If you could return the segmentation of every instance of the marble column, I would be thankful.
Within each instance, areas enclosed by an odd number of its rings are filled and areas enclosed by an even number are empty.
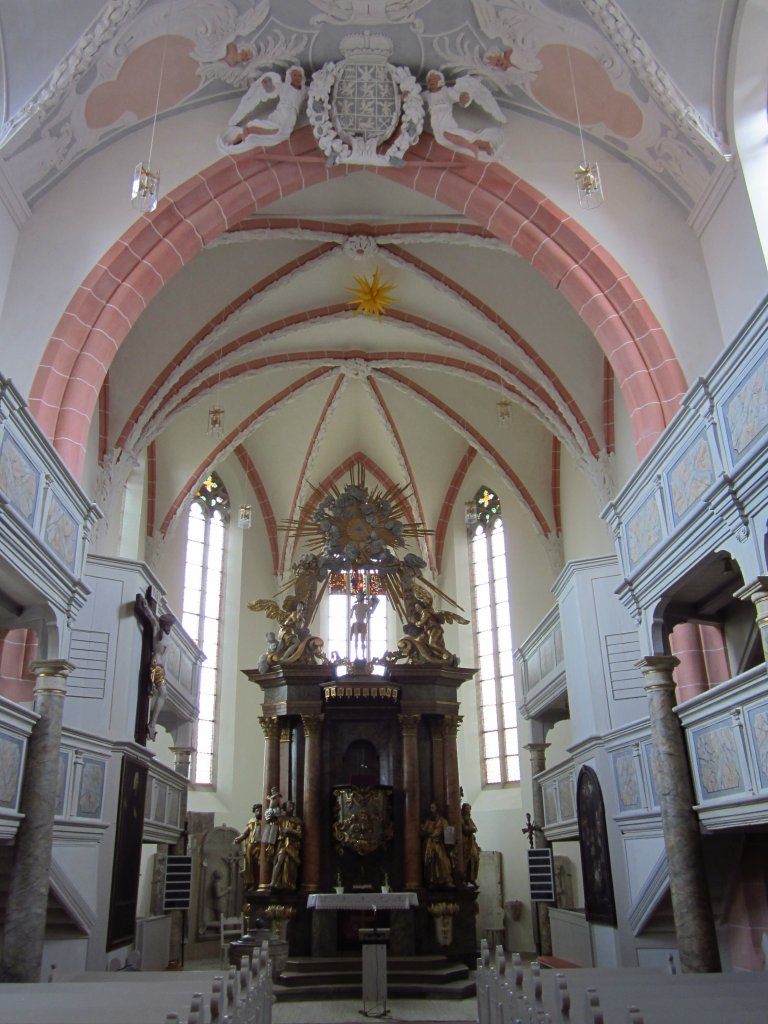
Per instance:
[[[458,765],[457,736],[462,719],[461,715],[446,715],[443,720],[444,758],[446,805],[445,813],[449,823],[454,829],[454,881],[458,884],[464,883],[463,835],[461,817],[461,795]]]
[[[768,663],[768,576],[758,576],[754,581],[737,591],[734,596],[744,600],[751,600],[755,606],[757,624],[760,634],[763,650],[764,660]]]
[[[265,812],[269,804],[269,795],[272,789],[279,789],[280,779],[280,761],[279,757],[280,723],[276,717],[260,717],[259,722],[265,737],[264,764],[264,793],[263,806]],[[272,865],[266,854],[267,848],[263,843],[260,853],[259,872],[259,891],[267,890],[271,881]]]
[[[193,751],[193,747],[185,747],[171,746],[170,751],[174,756],[174,770],[179,774],[188,779],[190,775],[191,759]]]
[[[279,740],[279,780],[277,784],[283,796],[283,801],[291,799],[297,802],[296,781],[292,776],[292,766],[291,759],[293,740],[293,724],[287,719],[281,719],[281,726]]]
[[[715,928],[705,870],[698,819],[693,809],[694,797],[682,727],[674,711],[676,686],[671,676],[678,661],[673,655],[645,657],[637,664],[646,679],[645,686],[649,701],[650,726],[653,749],[653,770],[660,807],[668,865],[671,898],[680,960],[684,972],[694,973],[715,972],[721,969]]]
[[[432,785],[431,796],[437,804],[441,812],[446,813],[446,802],[447,798],[445,784],[445,762],[444,753],[445,749],[444,738],[444,722],[440,719],[432,719],[429,724],[431,743],[431,757]]]
[[[304,714],[302,718],[305,740],[304,763],[303,798],[302,812],[304,823],[304,836],[302,850],[302,880],[304,890],[310,893],[319,891],[320,885],[321,811],[320,790],[321,754],[322,714]]]
[[[404,791],[404,834],[403,838],[404,890],[415,890],[421,885],[422,877],[420,830],[418,736],[419,714],[400,714],[399,718],[402,740],[403,783]]]
[[[40,981],[49,889],[63,712],[67,677],[75,666],[64,660],[34,661],[29,668],[37,676],[34,710],[39,717],[29,737],[22,786],[20,809],[24,816],[19,825],[6,905],[2,959],[0,963],[0,982],[36,982]]]
[[[543,830],[545,820],[542,786],[535,777],[546,769],[546,754],[549,744],[544,742],[531,742],[524,747],[529,753],[532,783],[533,822]],[[534,906],[538,927],[539,955],[548,956],[552,955],[552,946],[551,927],[549,913],[549,905],[542,902],[536,902]],[[534,848],[546,848],[552,846],[541,831],[534,831]]]

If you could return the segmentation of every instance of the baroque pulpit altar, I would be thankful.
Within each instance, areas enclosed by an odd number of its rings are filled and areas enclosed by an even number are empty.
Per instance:
[[[400,560],[392,550],[423,530],[419,524],[405,523],[406,500],[402,489],[370,492],[360,469],[349,485],[328,495],[316,493],[314,502],[290,528],[316,540],[315,551],[294,565],[293,590],[281,602],[260,599],[248,605],[280,623],[280,634],[267,633],[268,651],[246,675],[264,692],[260,723],[265,735],[263,812],[252,829],[258,848],[246,893],[253,927],[270,921],[293,955],[327,956],[360,950],[360,929],[387,928],[393,955],[441,954],[474,966],[476,897],[472,850],[477,847],[462,810],[456,739],[461,721],[458,690],[474,673],[445,648],[443,623],[468,621],[453,611],[438,611],[432,606],[436,594],[454,604],[422,576],[423,560],[410,553]],[[326,656],[323,641],[308,628],[330,575],[350,572],[358,582],[349,638],[355,657]],[[372,607],[371,577],[404,624],[396,651],[369,658],[366,643]],[[333,893],[362,899],[323,900],[308,897]]]

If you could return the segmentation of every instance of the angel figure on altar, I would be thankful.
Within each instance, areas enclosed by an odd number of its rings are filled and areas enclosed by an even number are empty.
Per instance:
[[[299,65],[288,68],[284,78],[274,72],[266,72],[254,81],[247,90],[230,119],[228,128],[219,135],[217,142],[219,149],[226,153],[234,153],[262,146],[274,146],[286,140],[293,131],[306,95],[305,73]],[[262,106],[269,103],[274,104],[271,108],[255,116]]]
[[[444,75],[440,71],[432,70],[427,75],[426,101],[429,109],[432,132],[439,143],[449,149],[470,155],[484,161],[493,160],[503,141],[503,134],[500,128],[492,127],[473,129],[461,126],[457,123],[454,111],[455,105],[465,109],[474,102],[499,123],[506,124],[506,118],[490,90],[479,80],[470,76],[462,76],[451,86],[447,86]]]
[[[414,606],[414,620],[409,631],[412,648],[410,662],[457,664],[456,656],[447,650],[444,637],[444,624],[449,623],[468,624],[468,620],[454,612],[435,610],[429,597],[422,591]]]
[[[300,601],[295,594],[290,594],[284,599],[282,607],[270,599],[258,599],[248,604],[249,610],[262,611],[280,624],[276,646],[260,662],[268,670],[280,665],[295,664],[311,664],[324,663],[323,642],[321,638],[312,636],[306,622],[306,614],[304,602]]]

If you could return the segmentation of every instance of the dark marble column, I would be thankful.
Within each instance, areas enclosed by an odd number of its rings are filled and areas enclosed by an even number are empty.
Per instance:
[[[532,783],[533,822],[543,828],[545,820],[542,786],[535,777],[546,769],[546,754],[549,744],[542,742],[531,742],[524,747],[529,753]],[[538,929],[539,955],[547,956],[552,955],[552,947],[551,928],[549,914],[549,905],[541,902],[536,902],[533,906],[537,919]],[[545,848],[551,845],[547,840],[542,831],[535,831],[534,836],[534,847],[539,848]]]
[[[403,850],[404,856],[404,890],[416,890],[422,883],[422,868],[420,850],[419,764],[417,739],[420,714],[401,714],[399,717],[402,739],[403,773],[404,797],[405,797]]]
[[[446,805],[445,814],[449,823],[454,829],[454,880],[458,885],[464,882],[463,836],[461,817],[461,795],[458,765],[457,736],[462,719],[461,715],[446,715],[443,720],[444,758]]]
[[[755,604],[757,626],[759,630],[763,649],[764,660],[768,663],[768,576],[758,576],[754,581],[737,591],[734,596],[746,600],[750,600]]]
[[[39,716],[29,738],[22,787],[20,807],[23,817],[16,836],[14,859],[6,905],[2,959],[0,963],[0,982],[38,982],[40,978],[48,899],[63,713],[67,676],[75,667],[66,660],[35,661],[30,667],[37,677],[34,710]]]
[[[297,780],[292,777],[292,768],[291,759],[293,730],[291,722],[284,718],[280,720],[281,724],[279,740],[279,780],[277,784],[282,794],[284,801],[291,799],[297,802]]]
[[[673,709],[675,704],[675,684],[671,675],[678,662],[674,656],[649,656],[638,663],[646,681],[645,688],[648,695],[653,756],[653,771],[661,812],[670,881],[670,891],[680,959],[683,971],[693,973],[716,972],[721,970],[716,934],[705,871],[698,819],[693,809],[694,797],[682,727]]]
[[[445,768],[444,722],[440,719],[432,719],[429,724],[431,743],[431,756],[432,786],[431,795],[440,809],[441,813],[445,813],[446,807]]]
[[[305,740],[303,795],[302,813],[304,822],[304,837],[302,851],[302,878],[304,891],[317,892],[320,886],[321,812],[320,787],[321,749],[320,743],[323,718],[323,714],[304,714],[302,718]]]
[[[279,789],[280,775],[279,743],[280,733],[280,725],[277,717],[260,717],[259,721],[265,737],[264,766],[264,795],[263,804],[265,812],[269,804],[269,795],[272,789]],[[272,865],[266,854],[266,846],[262,845],[260,853],[259,876],[259,890],[267,890],[271,881]]]

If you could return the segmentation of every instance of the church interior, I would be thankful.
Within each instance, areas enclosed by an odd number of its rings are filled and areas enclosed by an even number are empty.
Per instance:
[[[139,966],[144,973],[206,960],[233,962],[265,938],[278,973],[295,960],[360,956],[362,935],[386,930],[390,959],[438,958],[470,974],[483,941],[563,969],[630,969],[743,979],[768,968],[768,92],[767,0],[200,0],[0,0],[0,981],[29,984]]]

